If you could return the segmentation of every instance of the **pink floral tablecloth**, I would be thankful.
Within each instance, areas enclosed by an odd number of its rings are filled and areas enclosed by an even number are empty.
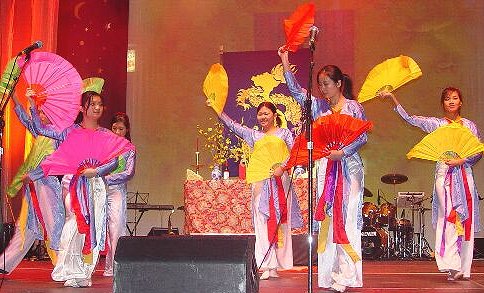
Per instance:
[[[219,233],[236,234],[253,233],[251,217],[251,187],[244,180],[236,179],[231,179],[227,180],[187,180],[184,185],[185,226],[184,230],[186,234],[205,233]],[[307,180],[303,179],[296,179],[293,183],[298,199],[304,221],[304,227],[293,230],[293,234],[302,234],[307,232],[307,212],[308,208],[307,187]]]

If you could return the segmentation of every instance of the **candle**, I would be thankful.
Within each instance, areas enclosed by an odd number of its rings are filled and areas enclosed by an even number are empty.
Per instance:
[[[199,153],[201,152],[197,151],[195,152],[196,154],[196,165],[198,169],[199,163]]]

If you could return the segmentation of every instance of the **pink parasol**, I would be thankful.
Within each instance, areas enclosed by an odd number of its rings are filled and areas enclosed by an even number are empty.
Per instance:
[[[36,94],[35,100],[37,104],[57,129],[61,131],[72,125],[80,109],[80,101],[83,85],[81,77],[74,67],[66,60],[60,56],[53,53],[45,52],[35,52],[31,54],[30,61],[25,62],[25,55],[19,61],[19,67],[25,66],[22,76],[26,82],[28,87],[32,88]]]
[[[62,143],[56,151],[55,151],[41,163],[41,167],[46,175],[55,175],[74,174],[78,173],[79,168],[86,167],[96,167],[128,151],[135,149],[134,145],[124,138],[116,135],[107,129],[101,130],[97,130],[81,128],[76,128],[69,133],[67,137]],[[83,164],[88,160],[95,163],[90,166]]]

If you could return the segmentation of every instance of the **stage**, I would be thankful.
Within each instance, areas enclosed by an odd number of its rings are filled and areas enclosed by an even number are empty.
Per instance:
[[[471,280],[466,281],[462,280],[451,282],[447,281],[445,274],[437,272],[435,262],[430,261],[413,260],[415,261],[363,261],[364,288],[349,288],[347,292],[441,292],[449,293],[454,292],[484,292],[484,260],[474,260],[472,270]],[[0,292],[5,293],[36,292],[80,292],[79,290],[84,292],[103,293],[112,292],[112,278],[102,276],[102,270],[104,261],[102,258],[92,278],[93,285],[90,289],[64,288],[62,282],[53,282],[49,276],[53,266],[47,261],[32,261],[24,260],[12,274],[5,276],[0,288]],[[259,292],[264,293],[299,293],[307,291],[307,267],[301,266],[289,271],[280,272],[280,278],[260,281]],[[313,276],[313,292],[330,292],[317,287],[317,274]]]

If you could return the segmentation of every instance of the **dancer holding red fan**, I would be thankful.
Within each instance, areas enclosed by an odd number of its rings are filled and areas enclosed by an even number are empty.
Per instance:
[[[372,126],[365,123],[357,122],[358,127],[350,132],[357,132],[353,141],[332,141],[322,142],[324,131],[314,133],[315,153],[319,153],[321,158],[316,162],[318,184],[317,189],[318,203],[314,218],[319,221],[318,254],[318,287],[330,288],[339,292],[344,292],[347,287],[362,287],[361,239],[362,217],[361,210],[364,187],[364,179],[363,164],[361,158],[357,152],[367,141],[367,136],[365,132]],[[351,79],[336,66],[332,65],[326,65],[317,74],[318,89],[323,98],[312,97],[312,114],[315,119],[322,118],[315,123],[322,127],[331,120],[336,121],[333,125],[336,134],[347,128],[346,123],[355,124],[354,120],[366,120],[363,108],[353,97]],[[306,98],[306,91],[298,83],[290,67],[288,52],[283,45],[278,51],[283,66],[286,83],[293,97],[303,106]],[[341,115],[323,120],[329,115]],[[320,139],[322,144],[318,145]]]

